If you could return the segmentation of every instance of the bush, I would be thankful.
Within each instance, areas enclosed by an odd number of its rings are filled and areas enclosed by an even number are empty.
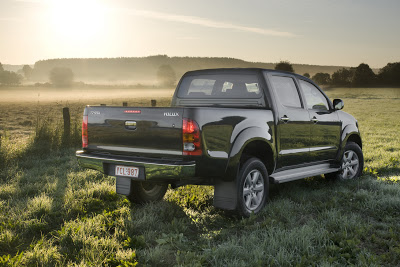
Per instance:
[[[317,73],[312,77],[312,81],[313,79],[317,84],[322,85],[326,85],[330,83],[331,81],[330,74],[328,73]]]
[[[70,87],[73,83],[74,74],[70,68],[62,67],[55,67],[50,71],[49,75],[49,79],[52,84],[57,87]]]
[[[22,76],[14,72],[8,71],[0,71],[0,84],[7,85],[16,85],[20,84],[22,80]]]
[[[368,64],[362,63],[358,66],[358,67],[354,69],[354,75],[352,80],[352,84],[355,86],[368,86],[375,85],[376,81],[376,76],[375,74],[369,66]]]
[[[293,72],[294,74],[294,70],[292,64],[288,61],[280,61],[280,62],[276,64],[275,69],[275,70],[279,70],[284,71]]]
[[[394,86],[400,86],[400,62],[397,62],[393,63],[389,63],[384,67],[381,69],[378,75],[379,80],[382,84]]]
[[[160,84],[160,85],[165,86],[174,86],[177,78],[176,79],[176,74],[172,67],[169,65],[161,65],[158,70],[157,73],[157,77]]]
[[[354,75],[354,68],[347,69],[345,68],[341,68],[332,74],[332,84],[337,85],[344,86],[348,86],[351,84],[353,75]]]

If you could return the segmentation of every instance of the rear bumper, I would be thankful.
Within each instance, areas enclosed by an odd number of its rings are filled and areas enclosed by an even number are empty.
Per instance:
[[[89,154],[83,151],[77,151],[76,156],[80,165],[85,168],[95,169],[109,175],[114,175],[114,165],[121,165],[139,167],[144,173],[143,178],[138,178],[138,180],[179,180],[187,178],[189,179],[195,176],[196,165],[194,161],[179,161],[157,160],[140,159],[121,156]]]

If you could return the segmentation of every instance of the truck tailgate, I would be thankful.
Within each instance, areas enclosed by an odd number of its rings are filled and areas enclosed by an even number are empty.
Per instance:
[[[115,154],[150,157],[178,157],[182,155],[182,122],[183,108],[177,108],[155,107],[151,108],[147,107],[124,107],[102,106],[88,106],[85,111],[88,116],[88,150]]]

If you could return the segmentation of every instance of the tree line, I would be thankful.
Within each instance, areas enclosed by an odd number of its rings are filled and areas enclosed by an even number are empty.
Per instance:
[[[118,82],[123,83],[142,83],[147,84],[157,80],[157,71],[160,66],[165,65],[169,65],[175,72],[178,78],[188,71],[200,69],[227,68],[258,68],[273,69],[276,63],[251,62],[233,58],[211,57],[170,57],[166,55],[154,55],[156,56],[120,58],[66,58],[41,60],[35,63],[31,81],[35,81],[42,82],[47,80],[49,71],[55,67],[69,67],[74,73],[75,79],[87,82],[104,83],[114,83]],[[313,74],[319,72],[324,72],[331,73],[344,66],[325,66],[298,64],[293,64],[298,73],[308,72]]]
[[[73,85],[74,81],[74,74],[70,68],[64,67],[55,67],[49,71],[49,80],[51,84],[56,87],[69,87]],[[157,71],[157,77],[159,85],[162,86],[173,87],[176,83],[177,79],[176,74],[172,67],[168,65],[160,65]]]
[[[74,83],[74,74],[71,68],[65,67],[53,67],[48,73],[48,78],[49,82],[36,84],[43,86],[66,87],[71,87]],[[0,62],[0,85],[20,85],[23,79],[29,80],[31,77],[34,70],[28,65],[24,65],[22,69],[17,72],[19,73],[5,70]],[[176,85],[177,77],[174,69],[169,65],[164,64],[159,66],[156,75],[160,86],[166,86],[170,87]]]
[[[359,66],[350,68],[342,68],[336,71],[332,74],[319,72],[312,76],[311,79],[320,85],[344,86],[345,87],[362,87],[385,86],[400,86],[400,62],[396,62],[394,63],[389,63],[384,67],[380,70],[378,74],[375,74],[368,64],[362,63]],[[304,76],[310,77],[309,73],[305,73]]]
[[[332,75],[325,72],[317,72],[311,78],[309,73],[304,73],[303,76],[310,78],[320,85],[325,85],[353,87],[388,86],[400,86],[400,62],[389,63],[384,67],[377,74],[370,68],[368,64],[362,63],[356,67],[347,68],[343,67],[336,70]],[[74,83],[75,75],[71,67],[63,66],[56,66],[49,69],[47,73],[47,80],[51,83],[45,83],[46,86],[65,87],[71,87]],[[38,62],[33,69],[29,65],[25,65],[18,72],[6,71],[0,62],[0,84],[5,85],[20,85],[23,79],[30,80],[34,74],[36,67],[45,62]],[[171,87],[175,85],[180,74],[169,64],[159,64],[152,67],[154,75],[160,86],[166,86]],[[274,65],[276,69],[295,73],[294,66],[299,66],[286,61],[282,61]],[[227,58],[225,63],[237,62],[239,60]],[[165,56],[152,56],[158,59],[169,59]],[[146,60],[151,60],[153,57],[147,57]],[[213,58],[205,58],[206,62]],[[121,59],[119,59],[114,63],[118,64]],[[197,62],[199,58],[193,58]],[[192,58],[185,58],[186,61]],[[220,58],[214,58],[215,61]],[[107,61],[112,59],[103,59]],[[125,59],[131,62],[132,60]],[[228,67],[235,67],[233,66],[225,66]]]

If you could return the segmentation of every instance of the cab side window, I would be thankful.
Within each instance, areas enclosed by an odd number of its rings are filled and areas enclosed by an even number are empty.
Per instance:
[[[293,79],[289,77],[277,76],[271,76],[270,80],[275,91],[278,96],[279,101],[285,106],[287,107],[302,108],[301,103],[299,95],[295,84]]]
[[[329,110],[329,107],[328,102],[324,95],[321,93],[319,89],[312,84],[308,82],[301,80],[300,79],[300,84],[304,94],[307,104],[307,109],[326,110],[324,111]]]

